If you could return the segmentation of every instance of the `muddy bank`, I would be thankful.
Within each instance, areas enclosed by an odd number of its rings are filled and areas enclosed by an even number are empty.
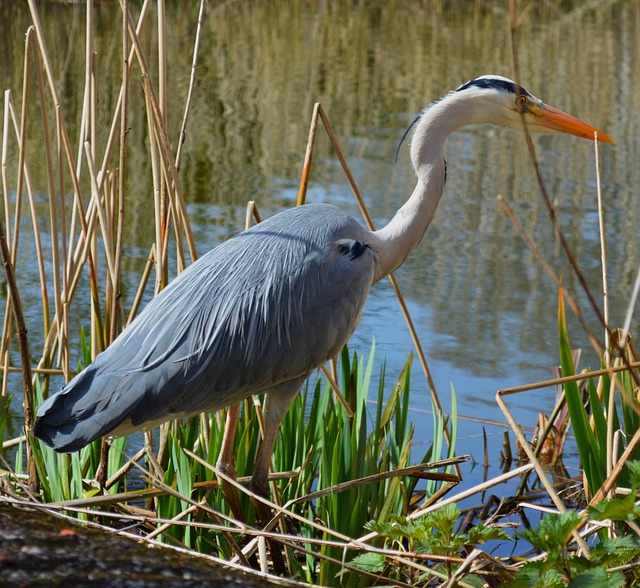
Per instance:
[[[221,568],[213,563],[165,549],[149,547],[126,538],[112,535],[102,531],[66,521],[34,509],[20,508],[0,503],[0,584],[4,587],[59,586],[80,587],[119,586],[148,588],[159,587],[168,588],[190,586],[235,587],[260,588],[280,585]]]

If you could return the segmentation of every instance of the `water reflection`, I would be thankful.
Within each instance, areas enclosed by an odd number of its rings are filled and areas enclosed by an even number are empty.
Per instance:
[[[320,100],[329,114],[377,224],[382,225],[411,192],[415,179],[404,146],[398,166],[393,163],[397,142],[408,122],[426,105],[475,75],[513,72],[508,19],[503,2],[406,2],[394,0],[374,3],[313,1],[235,2],[209,5],[198,61],[198,78],[180,173],[201,252],[243,227],[245,201],[255,199],[265,216],[294,203],[312,105]],[[556,290],[496,203],[503,195],[553,266],[577,293],[594,331],[601,332],[561,254],[541,199],[524,141],[518,133],[473,127],[457,134],[448,142],[449,183],[438,213],[422,244],[397,274],[423,339],[440,393],[445,399],[452,381],[461,401],[460,411],[500,419],[493,401],[495,389],[547,378],[556,359]],[[596,4],[584,2],[540,3],[522,15],[517,38],[523,85],[539,97],[605,130],[619,142],[602,148],[602,175],[607,221],[613,323],[620,324],[638,262],[638,169],[640,92],[640,9],[634,0]],[[590,285],[598,292],[600,279],[593,145],[571,137],[555,136],[535,138],[547,189],[558,204],[564,231]],[[77,138],[84,72],[84,9],[81,5],[41,4],[41,16],[70,131]],[[127,239],[138,262],[131,264],[131,291],[153,236],[148,214],[152,187],[147,153],[142,90],[135,77],[132,85]],[[387,357],[390,375],[398,373],[412,346],[389,287],[382,283],[372,294],[354,344],[365,349],[375,335],[381,359]],[[169,124],[171,137],[177,137],[187,90],[197,11],[191,2],[168,6]],[[97,80],[101,137],[111,118],[120,76],[120,24],[117,4],[101,3],[96,6]],[[24,33],[31,22],[26,5],[4,1],[0,6],[6,25],[0,74],[3,89],[21,90]],[[329,144],[321,132],[318,141],[309,199],[330,201],[358,213]],[[552,401],[541,394],[516,399],[523,419]],[[149,57],[157,50],[155,14],[151,13],[141,39]],[[43,161],[36,115],[29,129],[29,161]],[[414,369],[415,402],[424,408],[429,406],[423,377]],[[21,275],[37,284],[26,246],[21,256]],[[32,166],[35,185],[45,189],[44,165]],[[575,345],[588,346],[575,321],[570,326]],[[15,169],[16,150],[10,153],[9,169]],[[42,202],[43,224],[49,214]]]

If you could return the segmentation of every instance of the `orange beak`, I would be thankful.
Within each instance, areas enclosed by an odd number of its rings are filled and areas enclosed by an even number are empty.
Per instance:
[[[598,141],[603,142],[615,143],[615,140],[604,133],[582,121],[574,117],[546,104],[542,104],[541,106],[533,111],[538,123],[550,129],[588,139],[594,140],[596,132]]]

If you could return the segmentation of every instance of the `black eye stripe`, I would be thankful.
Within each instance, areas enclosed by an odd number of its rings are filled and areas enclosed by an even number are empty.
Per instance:
[[[459,92],[473,86],[485,89],[494,89],[508,92],[518,96],[523,95],[528,97],[532,97],[530,93],[521,86],[511,81],[494,78],[480,78],[471,80],[466,83],[454,91]]]

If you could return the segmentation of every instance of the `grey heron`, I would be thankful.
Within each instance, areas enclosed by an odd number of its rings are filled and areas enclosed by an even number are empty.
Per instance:
[[[337,207],[324,204],[311,204],[287,210],[231,238],[196,261],[169,284],[95,361],[39,406],[33,434],[60,452],[75,452],[99,437],[121,435],[206,411],[214,411],[258,393],[265,393],[264,411],[265,431],[251,484],[260,494],[268,494],[267,475],[279,424],[307,376],[340,351],[355,330],[371,286],[398,268],[421,240],[438,206],[446,182],[445,141],[451,133],[468,124],[486,123],[522,129],[523,117],[530,132],[562,132],[593,140],[595,128],[543,103],[512,80],[494,74],[472,79],[430,106],[419,117],[410,147],[411,160],[418,178],[414,191],[385,227],[373,233]],[[598,130],[599,141],[614,141]]]

